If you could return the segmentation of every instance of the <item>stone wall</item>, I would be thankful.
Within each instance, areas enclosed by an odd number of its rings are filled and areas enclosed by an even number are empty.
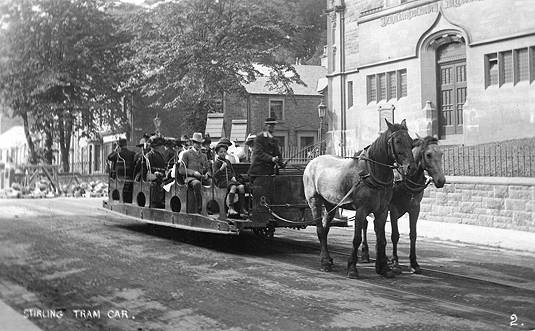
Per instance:
[[[437,189],[432,186],[427,187],[421,207],[420,218],[425,220],[467,224],[535,232],[535,178],[476,177],[447,176],[447,184],[441,189]]]

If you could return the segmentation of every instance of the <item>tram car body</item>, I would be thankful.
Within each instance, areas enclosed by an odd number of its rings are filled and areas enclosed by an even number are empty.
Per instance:
[[[211,186],[202,186],[202,213],[197,213],[196,203],[193,192],[180,177],[176,179],[164,189],[160,181],[134,181],[115,176],[109,176],[109,189],[108,200],[103,201],[103,206],[111,211],[132,217],[143,222],[196,231],[238,235],[241,231],[250,229],[260,236],[270,238],[277,227],[304,228],[311,225],[315,225],[310,209],[305,199],[302,179],[303,169],[290,167],[281,169],[277,175],[260,176],[255,179],[254,185],[247,185],[246,196],[248,209],[242,212],[246,217],[229,217],[227,213],[228,209],[227,202],[228,190],[214,185],[212,180]],[[247,180],[248,163],[233,164],[236,172]],[[335,219],[332,226],[347,226],[347,220]]]

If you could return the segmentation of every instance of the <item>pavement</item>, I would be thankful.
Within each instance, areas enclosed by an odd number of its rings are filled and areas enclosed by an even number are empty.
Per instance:
[[[535,232],[531,232],[480,226],[464,224],[430,221],[423,219],[419,219],[417,225],[417,234],[418,238],[424,238],[442,241],[446,241],[473,245],[490,247],[516,251],[521,254],[535,254]],[[401,235],[409,235],[409,219],[407,214],[398,220],[398,227]],[[349,217],[355,216],[353,211],[344,211],[341,215]],[[385,230],[388,239],[391,232],[390,224],[386,224]],[[373,231],[373,218],[369,217],[369,222],[368,231]]]
[[[16,311],[2,301],[0,299],[0,329],[7,331],[37,331],[42,330],[34,324],[29,320],[21,313]]]

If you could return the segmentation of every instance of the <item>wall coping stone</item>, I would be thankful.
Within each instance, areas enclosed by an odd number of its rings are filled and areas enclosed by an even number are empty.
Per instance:
[[[495,177],[473,176],[446,176],[446,184],[480,184],[503,185],[507,185],[530,186],[535,186],[535,178],[527,177]]]

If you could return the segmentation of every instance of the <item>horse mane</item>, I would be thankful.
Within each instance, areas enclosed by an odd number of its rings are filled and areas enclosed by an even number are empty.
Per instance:
[[[420,137],[413,140],[413,147],[423,146],[425,150],[426,145],[427,146],[433,144],[438,144],[438,138],[431,136],[427,136],[423,138],[420,138]]]
[[[387,142],[390,135],[395,132],[401,130],[407,130],[406,127],[400,124],[394,123],[388,129],[381,133],[379,137],[370,145],[368,150],[370,158],[379,161],[383,162],[387,162],[388,158],[390,157],[388,151],[388,144]],[[377,159],[381,155],[387,156],[385,159]]]

